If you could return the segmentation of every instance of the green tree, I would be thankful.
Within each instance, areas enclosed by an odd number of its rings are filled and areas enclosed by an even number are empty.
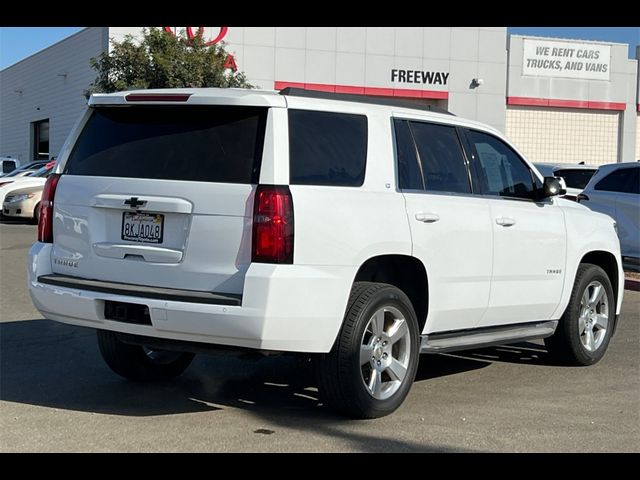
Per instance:
[[[98,72],[98,76],[85,93],[86,97],[93,93],[109,93],[118,91],[135,89],[201,87],[223,87],[254,88],[247,81],[244,73],[232,71],[223,67],[228,56],[223,43],[210,46],[204,45],[205,41],[199,36],[189,40],[183,35],[172,35],[159,28],[144,28],[140,40],[128,34],[122,42],[112,42],[111,52],[105,52],[90,60],[91,67]]]

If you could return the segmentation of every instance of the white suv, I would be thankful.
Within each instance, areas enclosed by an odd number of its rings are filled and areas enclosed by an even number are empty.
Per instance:
[[[580,365],[594,364],[604,356],[621,308],[624,277],[613,219],[554,196],[560,192],[558,179],[543,178],[499,132],[482,124],[390,100],[295,90],[276,92],[224,89],[178,89],[92,95],[88,109],[67,140],[43,193],[37,241],[28,253],[29,287],[34,304],[46,318],[97,329],[100,351],[110,368],[126,378],[144,381],[182,374],[196,352],[228,347],[310,354],[316,363],[321,394],[331,406],[354,417],[369,418],[387,415],[401,405],[413,382],[420,353],[437,353],[538,338],[562,361]]]

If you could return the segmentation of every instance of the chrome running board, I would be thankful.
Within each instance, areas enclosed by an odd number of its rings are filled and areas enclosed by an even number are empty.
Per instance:
[[[555,331],[559,321],[553,321],[535,322],[505,326],[500,326],[430,334],[421,336],[421,344],[420,353],[438,353],[461,350],[478,348],[543,338],[551,336]]]

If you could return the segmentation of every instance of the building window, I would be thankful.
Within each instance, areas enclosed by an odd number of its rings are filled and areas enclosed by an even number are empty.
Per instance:
[[[32,123],[33,129],[33,137],[34,141],[33,148],[33,160],[49,160],[49,119],[44,120]]]

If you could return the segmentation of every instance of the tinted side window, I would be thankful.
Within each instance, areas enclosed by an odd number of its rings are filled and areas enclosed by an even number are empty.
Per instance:
[[[638,174],[640,168],[622,168],[611,173],[597,183],[595,187],[595,190],[629,193],[640,193],[640,178]]]
[[[626,192],[631,193],[640,194],[640,168],[636,167],[631,169],[633,172],[629,180],[628,188]]]
[[[290,184],[306,185],[343,186],[361,186],[364,181],[367,151],[367,116],[359,115],[289,109],[289,121]]]
[[[468,136],[476,151],[478,156],[480,182],[484,185],[483,192],[488,195],[493,195],[520,198],[533,198],[534,186],[533,178],[530,170],[518,155],[507,145],[496,137],[475,131],[469,131]]]
[[[455,127],[421,122],[411,121],[410,125],[418,152],[418,160],[422,168],[426,191],[439,191],[444,192],[467,193],[471,192],[468,173],[461,144],[456,131]]]
[[[398,169],[398,176],[399,188],[403,189],[420,190],[424,190],[424,180],[423,175],[418,163],[415,146],[409,126],[408,122],[405,120],[394,119],[394,123]]]

